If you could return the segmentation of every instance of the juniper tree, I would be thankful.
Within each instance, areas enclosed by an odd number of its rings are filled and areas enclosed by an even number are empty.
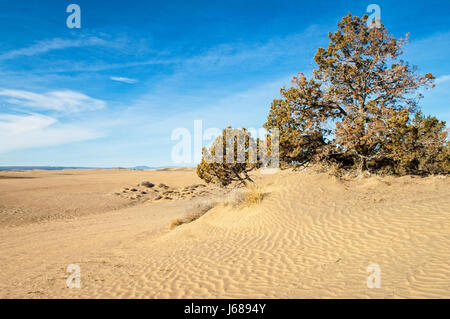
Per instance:
[[[385,157],[383,161],[375,163],[382,172],[398,174],[425,174],[448,173],[450,170],[450,150],[447,140],[447,133],[445,127],[445,122],[439,121],[436,117],[428,116],[424,116],[421,112],[417,112],[412,118],[405,109],[390,118],[388,124],[387,141],[384,146]]]
[[[285,165],[296,165],[320,161],[336,161],[343,165],[352,165],[362,171],[372,167],[380,168],[383,163],[392,165],[392,121],[402,115],[408,119],[404,126],[413,125],[412,120],[419,110],[418,102],[422,97],[418,90],[433,86],[434,76],[430,73],[423,76],[417,73],[417,68],[400,59],[402,49],[407,42],[408,36],[397,39],[390,35],[382,24],[379,28],[368,28],[366,15],[360,18],[349,14],[338,23],[338,30],[334,33],[329,33],[329,43],[327,48],[319,48],[314,58],[317,66],[309,80],[301,73],[293,79],[294,87],[281,89],[282,99],[275,99],[272,104],[265,127],[270,131],[275,128],[280,128],[280,158]],[[436,149],[446,150],[445,139],[437,138],[441,144]]]
[[[197,167],[196,171],[198,176],[206,182],[219,184],[222,186],[227,186],[234,182],[245,185],[247,181],[254,182],[249,175],[250,171],[260,167],[260,161],[258,153],[258,140],[254,140],[246,129],[234,129],[229,127],[223,130],[223,134],[215,139],[209,148],[203,148],[203,154],[201,162]]]

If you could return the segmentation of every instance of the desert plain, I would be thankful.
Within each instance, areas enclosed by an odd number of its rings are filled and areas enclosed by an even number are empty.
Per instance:
[[[325,173],[285,170],[272,175],[252,174],[258,189],[264,195],[261,201],[249,205],[229,204],[227,190],[204,185],[192,168],[151,170],[105,169],[47,171],[0,171],[0,298],[450,298],[450,179],[445,176],[415,177],[390,177],[374,176],[339,178]],[[173,227],[173,221],[186,215],[197,202],[215,202],[213,208],[194,221]],[[80,266],[80,288],[67,288],[67,267],[73,264]],[[368,288],[367,281],[370,274],[366,269],[373,264],[380,266],[380,288]],[[143,181],[149,181],[151,185],[141,186]]]

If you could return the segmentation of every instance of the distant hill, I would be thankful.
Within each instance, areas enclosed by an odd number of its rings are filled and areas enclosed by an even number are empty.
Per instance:
[[[92,169],[92,167],[66,167],[48,166],[0,166],[0,171],[17,170],[54,170],[73,169]]]
[[[165,166],[151,167],[143,165],[144,166],[137,166],[128,168],[131,169],[155,169],[172,168],[178,168],[181,166]]]
[[[53,166],[0,166],[0,171],[21,170],[54,170],[75,169],[92,169],[101,168],[99,167],[75,167]],[[143,165],[144,166],[138,166],[126,168],[124,169],[154,169],[171,168],[175,168],[178,166],[167,166],[151,167]],[[111,167],[107,168],[103,167],[102,169],[107,169],[118,168],[116,167]]]

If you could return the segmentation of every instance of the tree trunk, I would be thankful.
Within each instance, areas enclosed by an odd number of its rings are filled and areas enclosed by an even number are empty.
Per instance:
[[[360,175],[362,175],[366,169],[367,167],[366,162],[366,158],[361,156],[360,155],[359,164],[359,168],[358,170]]]

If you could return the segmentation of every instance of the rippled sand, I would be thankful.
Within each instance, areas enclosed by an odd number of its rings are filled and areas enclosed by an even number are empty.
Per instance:
[[[376,177],[342,180],[323,174],[285,171],[272,175],[255,175],[257,182],[268,194],[260,204],[245,208],[235,208],[219,205],[194,222],[169,230],[170,221],[182,215],[191,198],[159,201],[135,201],[113,195],[120,189],[146,180],[181,187],[201,183],[192,169],[155,170],[86,170],[14,172],[0,172],[0,297],[39,298],[103,297],[108,298],[398,298],[450,298],[450,181],[445,177],[413,178],[384,178]],[[81,269],[81,289],[69,289],[66,285],[68,264],[78,264]],[[368,289],[366,282],[368,277],[367,266],[377,264],[381,270],[381,288]]]

